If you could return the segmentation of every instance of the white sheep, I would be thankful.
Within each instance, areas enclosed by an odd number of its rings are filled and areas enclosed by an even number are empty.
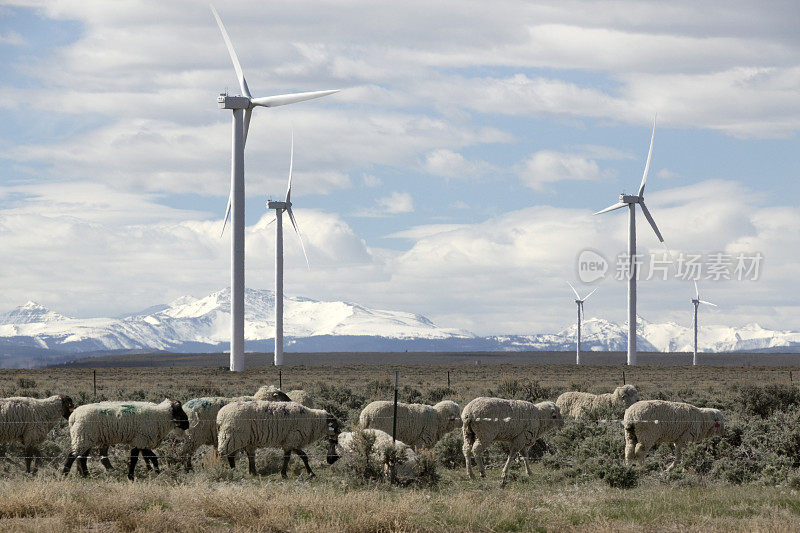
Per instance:
[[[132,479],[140,451],[159,473],[158,461],[152,449],[158,446],[165,437],[174,429],[185,430],[189,427],[188,419],[179,401],[166,399],[162,403],[113,401],[88,404],[76,408],[69,418],[71,448],[63,470],[64,475],[68,474],[75,459],[78,458],[78,469],[82,476],[88,475],[86,460],[91,447],[99,446],[105,455],[109,446],[116,444],[127,444],[132,446],[127,478]],[[108,470],[110,466],[106,456],[103,464]]]
[[[577,419],[599,409],[607,409],[619,416],[631,405],[639,401],[638,391],[635,386],[629,384],[615,388],[614,393],[595,394],[573,391],[563,393],[557,398],[556,403],[560,408],[563,416]]]
[[[626,442],[625,453],[626,464],[630,464],[636,457],[642,466],[647,452],[655,445],[661,443],[673,443],[675,451],[675,458],[665,471],[668,472],[676,466],[680,459],[682,450],[687,444],[698,442],[704,439],[724,434],[724,418],[721,410],[710,408],[699,408],[686,403],[653,400],[636,402],[625,411],[623,422]]]
[[[217,443],[217,431],[216,418],[219,411],[223,406],[234,401],[253,401],[256,397],[246,396],[239,397],[205,397],[192,399],[183,404],[183,408],[187,415],[189,422],[189,428],[184,435],[184,443],[179,454],[184,458],[187,471],[192,469],[191,459],[193,455],[200,446],[205,445],[213,446],[216,453]],[[292,401],[286,394],[279,390],[273,388],[268,395],[262,393],[263,399],[273,401]]]
[[[460,408],[454,401],[444,400],[435,405],[398,403],[397,408],[397,417],[396,438],[416,449],[433,447],[442,437],[460,425]],[[362,411],[359,418],[359,424],[362,429],[379,429],[391,435],[393,430],[393,401],[374,401],[367,405]]]
[[[501,486],[505,486],[509,466],[512,459],[518,452],[522,453],[527,475],[531,475],[528,455],[529,447],[546,432],[564,424],[559,407],[552,400],[535,404],[526,401],[487,397],[479,397],[468,403],[461,414],[464,443],[463,448],[469,478],[474,479],[470,456],[475,457],[481,476],[485,478],[485,470],[481,456],[482,451],[495,441],[509,443],[509,455],[502,472],[502,482]]]
[[[255,475],[255,452],[258,447],[276,447],[284,450],[284,455],[281,476],[286,479],[289,460],[292,451],[302,459],[309,476],[314,476],[305,453],[302,448],[324,437],[329,441],[328,455],[331,460],[336,454],[335,448],[341,425],[336,417],[322,410],[308,408],[296,402],[251,401],[230,403],[221,408],[217,416],[218,440],[218,453],[228,458],[231,468],[235,468],[234,455],[243,449],[248,457],[248,468],[250,473]]]
[[[46,439],[48,434],[59,422],[63,418],[67,420],[74,409],[73,401],[70,397],[62,395],[57,395],[44,399],[39,399],[27,397],[13,397],[0,399],[0,456],[5,455],[5,444],[11,442],[18,442],[25,447],[25,456],[26,472],[31,473],[31,462],[35,458],[33,471],[39,468],[40,453],[38,446]]]
[[[315,406],[312,396],[303,389],[297,389],[291,390],[285,393],[272,385],[266,385],[258,389],[253,398],[257,400],[282,401],[293,401],[313,409]],[[285,398],[281,396],[285,394]]]
[[[370,455],[370,460],[380,464],[384,464],[385,472],[389,471],[392,465],[387,463],[387,455],[393,448],[399,463],[395,468],[395,474],[401,477],[410,478],[415,476],[418,457],[410,446],[398,440],[393,443],[391,435],[378,429],[365,429],[360,431],[344,432],[339,434],[336,446],[336,456],[328,456],[328,463],[333,464],[341,457],[356,454],[361,452],[358,439],[364,436],[374,437],[374,441]]]

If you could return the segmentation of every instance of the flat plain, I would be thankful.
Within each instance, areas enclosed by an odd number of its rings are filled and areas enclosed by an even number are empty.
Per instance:
[[[429,357],[430,365],[409,356],[416,364],[397,364],[397,353],[387,360],[368,353],[369,364],[353,364],[353,358],[282,367],[254,367],[235,375],[219,366],[182,366],[183,356],[175,356],[168,367],[133,366],[136,356],[126,356],[114,367],[110,358],[69,368],[0,371],[0,396],[70,394],[79,404],[106,399],[159,401],[167,396],[184,401],[198,396],[252,394],[260,385],[281,383],[285,390],[301,388],[311,393],[318,406],[333,412],[351,429],[361,408],[372,399],[392,399],[394,374],[399,372],[399,400],[432,403],[446,397],[463,404],[480,395],[492,395],[537,401],[555,398],[565,390],[609,391],[624,381],[638,386],[642,398],[673,399],[726,410],[726,436],[690,446],[675,473],[662,475],[673,453],[665,444],[651,452],[643,469],[622,466],[624,436],[618,420],[608,417],[568,423],[562,429],[547,435],[536,451],[532,478],[515,461],[508,487],[499,488],[500,469],[505,459],[502,446],[494,445],[486,452],[487,478],[470,481],[465,474],[458,430],[441,441],[421,478],[391,485],[356,459],[327,466],[321,445],[308,448],[317,477],[308,481],[295,457],[286,482],[279,475],[280,452],[262,449],[257,458],[259,477],[248,476],[243,459],[232,472],[203,447],[190,473],[171,460],[181,443],[172,437],[156,452],[166,458],[160,475],[146,471],[140,461],[137,482],[125,480],[125,448],[114,448],[112,458],[117,470],[106,474],[95,459],[90,461],[91,478],[81,480],[74,471],[65,480],[60,473],[69,440],[64,421],[41,450],[47,458],[37,474],[27,476],[20,467],[19,447],[9,447],[9,460],[0,464],[0,531],[22,531],[241,531],[598,531],[795,531],[800,529],[800,393],[794,384],[796,355],[765,355],[727,366],[662,366],[652,361],[636,368],[616,365],[613,353],[605,364],[588,365],[512,363],[488,354],[465,354],[463,359]],[[269,359],[264,355],[251,355],[251,362]],[[152,356],[137,356],[140,366]]]

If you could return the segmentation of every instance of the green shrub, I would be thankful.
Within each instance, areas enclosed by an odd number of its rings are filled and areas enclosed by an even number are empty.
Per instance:
[[[465,468],[465,460],[463,454],[463,437],[461,431],[456,430],[449,433],[436,443],[435,449],[436,456],[441,464],[447,469]]]
[[[602,478],[610,487],[626,489],[635,488],[638,484],[639,476],[638,471],[635,467],[619,464],[611,464],[607,466]]]
[[[765,418],[769,416],[776,411],[784,411],[791,407],[797,407],[800,403],[800,391],[795,386],[775,384],[763,386],[752,385],[743,387],[739,390],[739,402],[743,413],[759,416]]]

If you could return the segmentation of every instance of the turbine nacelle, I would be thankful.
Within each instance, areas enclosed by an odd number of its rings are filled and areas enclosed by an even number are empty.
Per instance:
[[[622,203],[629,204],[643,203],[643,197],[634,195],[630,195],[621,194],[618,200]]]
[[[286,210],[290,209],[292,204],[291,202],[277,201],[268,201],[267,204],[268,209],[282,210]]]

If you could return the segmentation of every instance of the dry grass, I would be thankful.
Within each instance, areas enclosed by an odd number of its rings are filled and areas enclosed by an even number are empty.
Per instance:
[[[463,471],[440,468],[442,479],[435,487],[394,487],[383,484],[353,484],[340,472],[323,464],[319,458],[313,463],[319,477],[307,483],[296,479],[300,466],[293,462],[295,478],[283,482],[275,472],[276,452],[261,453],[259,467],[270,474],[255,479],[245,474],[244,465],[232,473],[208,454],[189,475],[168,465],[159,477],[140,470],[142,479],[134,483],[126,482],[122,469],[107,475],[91,462],[92,479],[62,478],[58,472],[67,440],[65,427],[56,430],[50,450],[55,458],[35,476],[26,476],[16,465],[0,464],[0,531],[331,531],[730,531],[800,531],[800,497],[790,483],[737,485],[695,474],[664,480],[657,472],[646,475],[635,490],[614,489],[595,479],[577,482],[558,475],[541,463],[535,465],[532,479],[521,475],[517,466],[505,491],[498,488],[499,472],[494,464],[486,480],[469,481]],[[284,387],[321,391],[324,386],[336,385],[342,389],[327,390],[328,397],[359,398],[341,411],[352,421],[361,403],[389,396],[389,379],[398,368],[404,395],[426,400],[442,391],[450,369],[451,389],[445,395],[461,402],[498,390],[544,391],[553,396],[564,390],[576,388],[600,392],[621,384],[623,367],[525,366],[420,366],[289,367],[283,370]],[[105,399],[162,399],[165,395],[183,400],[208,394],[235,395],[254,392],[260,384],[277,383],[276,369],[252,369],[239,376],[214,368],[107,369],[98,372],[98,397]],[[739,386],[789,382],[788,368],[732,368],[640,367],[624,368],[627,382],[637,384],[643,397],[660,396],[697,402],[730,401]],[[83,402],[92,400],[92,370],[0,370],[0,395],[66,393]],[[124,450],[117,450],[114,463],[122,466]]]
[[[533,481],[516,481],[503,491],[494,482],[469,482],[457,476],[445,489],[433,490],[390,488],[352,489],[325,475],[311,483],[272,480],[225,483],[188,482],[177,485],[157,480],[132,483],[103,480],[22,479],[0,483],[0,531],[72,531],[88,529],[102,531],[210,531],[214,530],[297,531],[508,531],[532,530],[697,531],[796,531],[800,526],[800,501],[796,492],[788,489],[721,486],[709,488],[652,485],[633,491],[614,490],[595,484],[572,486],[543,486]]]

